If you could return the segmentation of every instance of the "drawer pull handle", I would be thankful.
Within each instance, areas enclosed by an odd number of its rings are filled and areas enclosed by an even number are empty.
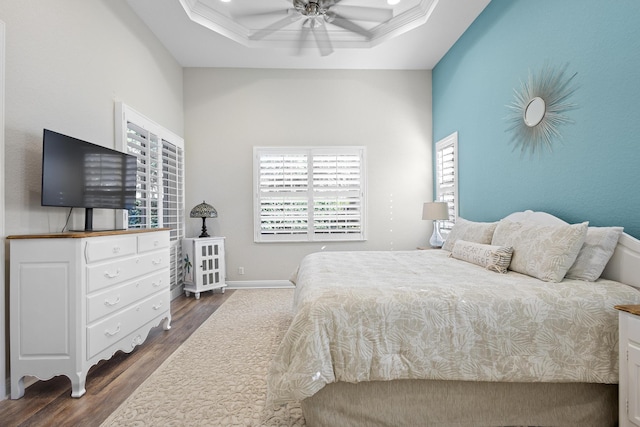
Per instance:
[[[120,301],[120,295],[117,295],[116,300],[112,302],[111,302],[107,300],[104,301],[105,306],[109,307],[117,305]]]
[[[162,306],[162,302],[158,303],[160,304],[154,305],[153,304],[153,309],[155,310],[159,310]]]
[[[121,271],[119,270],[121,269],[117,269],[115,273],[111,273],[107,271],[104,274],[105,277],[111,279],[111,278],[115,278],[119,276]]]
[[[111,337],[119,333],[121,329],[120,326],[120,324],[118,324],[115,331],[113,332],[108,331],[110,330],[106,330],[105,333],[106,336]]]
[[[157,240],[155,240],[153,244],[154,246],[158,246],[159,245],[159,241]]]
[[[114,254],[118,254],[121,250],[122,249],[118,246],[114,246],[116,247],[113,247],[113,252]]]
[[[158,265],[162,263],[162,258],[157,259],[159,260],[152,260],[152,264],[154,265]]]
[[[152,285],[154,287],[158,287],[162,285],[162,281],[161,280],[158,282],[153,282]]]

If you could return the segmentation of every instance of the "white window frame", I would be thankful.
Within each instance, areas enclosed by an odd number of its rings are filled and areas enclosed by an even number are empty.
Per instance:
[[[139,161],[138,181],[145,183],[148,196],[144,200],[144,208],[147,213],[138,224],[129,224],[130,220],[127,210],[116,217],[116,225],[120,228],[170,228],[170,274],[172,298],[180,294],[183,280],[182,240],[185,236],[186,223],[185,219],[184,162],[184,140],[180,137],[121,102],[117,102],[115,107],[116,149],[136,155]],[[130,130],[133,135],[142,135],[147,146],[143,153],[131,151],[134,141],[129,139]],[[155,206],[151,206],[152,200],[156,202]]]
[[[435,169],[435,200],[448,202],[449,214],[449,220],[440,222],[440,230],[443,235],[447,235],[454,225],[459,213],[459,200],[458,183],[459,179],[458,156],[458,132],[455,132],[450,135],[442,139],[435,144],[435,153],[434,157]]]
[[[366,241],[366,149],[362,146],[327,146],[325,147],[254,147],[254,241],[259,243],[271,242]],[[268,175],[263,168],[261,160],[276,157],[290,156],[300,161],[291,160],[287,168],[300,169],[299,173],[291,172],[289,183],[282,186],[266,184]],[[272,228],[267,232],[263,227],[263,206],[270,204],[279,207],[277,198],[294,208],[284,209],[284,225],[281,229]],[[333,177],[333,173],[320,166],[314,167],[314,158],[318,161],[336,156],[336,167],[342,164],[345,168],[335,171],[336,181]],[[333,199],[340,202],[335,204],[342,206],[345,200],[347,208],[334,210],[328,215],[322,210],[320,201]],[[297,214],[300,215],[300,224],[285,224]],[[327,227],[322,230],[319,224]]]

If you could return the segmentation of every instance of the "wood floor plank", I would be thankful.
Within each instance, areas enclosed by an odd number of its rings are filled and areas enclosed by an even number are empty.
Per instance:
[[[192,297],[188,298],[182,295],[171,302],[172,326],[168,332],[159,327],[153,329],[144,344],[138,347],[131,353],[118,352],[109,361],[102,361],[90,369],[86,382],[86,394],[79,399],[71,398],[71,383],[64,375],[47,381],[39,381],[26,389],[22,399],[0,401],[0,425],[5,427],[48,426],[80,426],[87,427],[98,426],[143,382],[214,312],[219,308],[234,291],[230,290],[223,293],[202,293],[199,301]]]

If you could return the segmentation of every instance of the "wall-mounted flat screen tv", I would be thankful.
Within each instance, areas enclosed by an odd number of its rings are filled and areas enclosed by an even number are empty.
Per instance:
[[[85,231],[92,231],[92,216],[94,208],[113,209],[131,209],[136,203],[136,180],[137,160],[135,156],[94,144],[49,130],[44,128],[43,140],[41,205],[46,206],[53,206],[79,208],[85,208]]]

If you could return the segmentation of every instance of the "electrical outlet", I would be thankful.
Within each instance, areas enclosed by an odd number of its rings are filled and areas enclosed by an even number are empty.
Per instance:
[[[240,275],[244,275],[245,273],[244,267],[238,267],[238,274]]]

